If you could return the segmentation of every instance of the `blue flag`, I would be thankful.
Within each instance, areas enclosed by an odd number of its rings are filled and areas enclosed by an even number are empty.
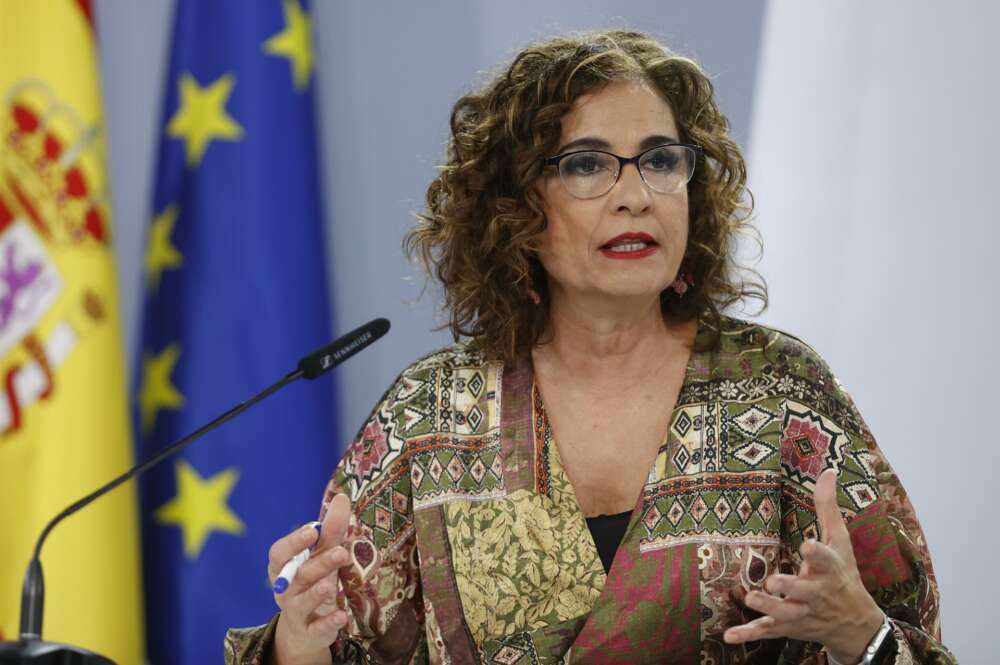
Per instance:
[[[249,2],[242,0],[178,0],[166,90],[152,223],[148,233],[144,322],[136,402],[137,432],[141,435],[140,456],[147,456],[293,370],[298,358],[331,339],[318,172],[310,18],[300,0]],[[292,385],[154,470],[142,481],[144,558],[150,663],[220,662],[225,628],[265,623],[277,610],[266,579],[266,556],[271,542],[317,515],[325,483],[339,456],[335,439],[333,383],[330,378]]]

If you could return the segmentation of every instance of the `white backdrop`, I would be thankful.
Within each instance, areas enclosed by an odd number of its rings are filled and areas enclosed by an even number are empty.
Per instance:
[[[564,0],[473,3],[462,1],[325,2],[316,7],[317,70],[336,328],[343,331],[373,316],[388,316],[395,326],[387,339],[339,370],[341,440],[349,438],[394,375],[413,358],[448,340],[444,333],[434,333],[436,300],[431,295],[411,306],[421,283],[399,253],[402,236],[443,151],[449,106],[482,72],[505,60],[530,39],[564,30],[627,25],[658,34],[675,48],[699,58],[714,76],[721,104],[732,120],[736,137],[748,150],[766,256],[760,266],[771,287],[772,305],[762,318],[802,336],[824,355],[851,392],[913,498],[928,536],[942,589],[945,641],[965,664],[991,663],[991,601],[1000,594],[995,577],[969,564],[997,549],[988,470],[997,467],[985,394],[999,356],[986,337],[996,324],[993,267],[986,261],[997,242],[996,213],[987,198],[999,141],[992,111],[1000,101],[994,84],[996,59],[987,50],[987,32],[1000,18],[999,6],[986,2],[919,3],[843,3],[747,2]],[[143,230],[146,226],[172,1],[97,0],[124,318],[131,361],[135,353]],[[388,176],[380,167],[386,157],[398,166]]]
[[[995,201],[1000,132],[995,121],[999,101],[994,48],[986,46],[1000,17],[997,3],[810,3],[773,1],[766,15],[752,124],[751,174],[765,250],[761,269],[771,285],[772,306],[762,319],[800,334],[823,354],[852,395],[911,496],[928,537],[942,593],[944,638],[963,664],[995,663],[996,598],[1000,595],[996,574],[986,565],[998,545],[994,496],[999,462],[990,394],[1000,363],[993,336],[998,325],[995,253],[1000,236]]]

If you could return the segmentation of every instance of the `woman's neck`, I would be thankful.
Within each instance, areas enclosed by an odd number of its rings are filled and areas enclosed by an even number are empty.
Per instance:
[[[533,357],[536,364],[543,363],[563,373],[568,371],[574,375],[605,374],[610,370],[620,378],[646,375],[676,353],[687,354],[693,342],[696,330],[696,321],[671,324],[664,319],[658,298],[640,306],[607,308],[587,307],[585,303],[566,303],[555,300],[550,308],[549,329],[544,339],[549,340],[534,350]]]

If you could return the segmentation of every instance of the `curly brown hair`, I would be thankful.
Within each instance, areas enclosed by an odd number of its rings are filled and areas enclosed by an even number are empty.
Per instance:
[[[767,304],[767,287],[756,272],[739,269],[731,256],[736,233],[748,231],[753,199],[746,187],[746,165],[737,145],[728,134],[729,122],[716,106],[711,81],[695,61],[676,54],[645,34],[629,31],[610,31],[561,36],[528,47],[516,56],[508,68],[479,90],[457,100],[451,115],[447,160],[427,190],[425,209],[404,241],[404,250],[442,284],[454,339],[469,338],[470,345],[488,355],[512,361],[543,341],[548,321],[547,279],[537,255],[546,220],[535,184],[543,172],[543,159],[555,153],[561,133],[561,120],[577,99],[613,81],[636,80],[646,81],[668,102],[677,123],[681,141],[701,145],[703,154],[688,185],[690,231],[683,266],[695,283],[681,298],[670,288],[661,293],[661,308],[670,321],[684,321],[705,315],[717,332],[722,309],[747,298],[760,299],[762,310]],[[542,296],[541,306],[532,305],[527,294],[532,287]],[[712,348],[718,344],[718,333],[707,342]]]

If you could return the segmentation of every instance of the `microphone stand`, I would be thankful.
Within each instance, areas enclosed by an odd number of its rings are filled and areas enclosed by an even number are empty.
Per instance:
[[[20,620],[20,635],[18,640],[0,642],[0,665],[116,665],[111,659],[73,645],[41,640],[44,597],[44,579],[40,556],[42,545],[53,528],[61,521],[128,480],[142,473],[176,453],[203,435],[239,415],[268,396],[301,378],[313,379],[325,373],[379,338],[389,330],[389,321],[380,318],[372,321],[346,334],[329,344],[301,359],[297,368],[275,383],[217,417],[188,435],[164,448],[145,461],[122,474],[70,505],[50,520],[39,536],[26,571],[22,593]]]

